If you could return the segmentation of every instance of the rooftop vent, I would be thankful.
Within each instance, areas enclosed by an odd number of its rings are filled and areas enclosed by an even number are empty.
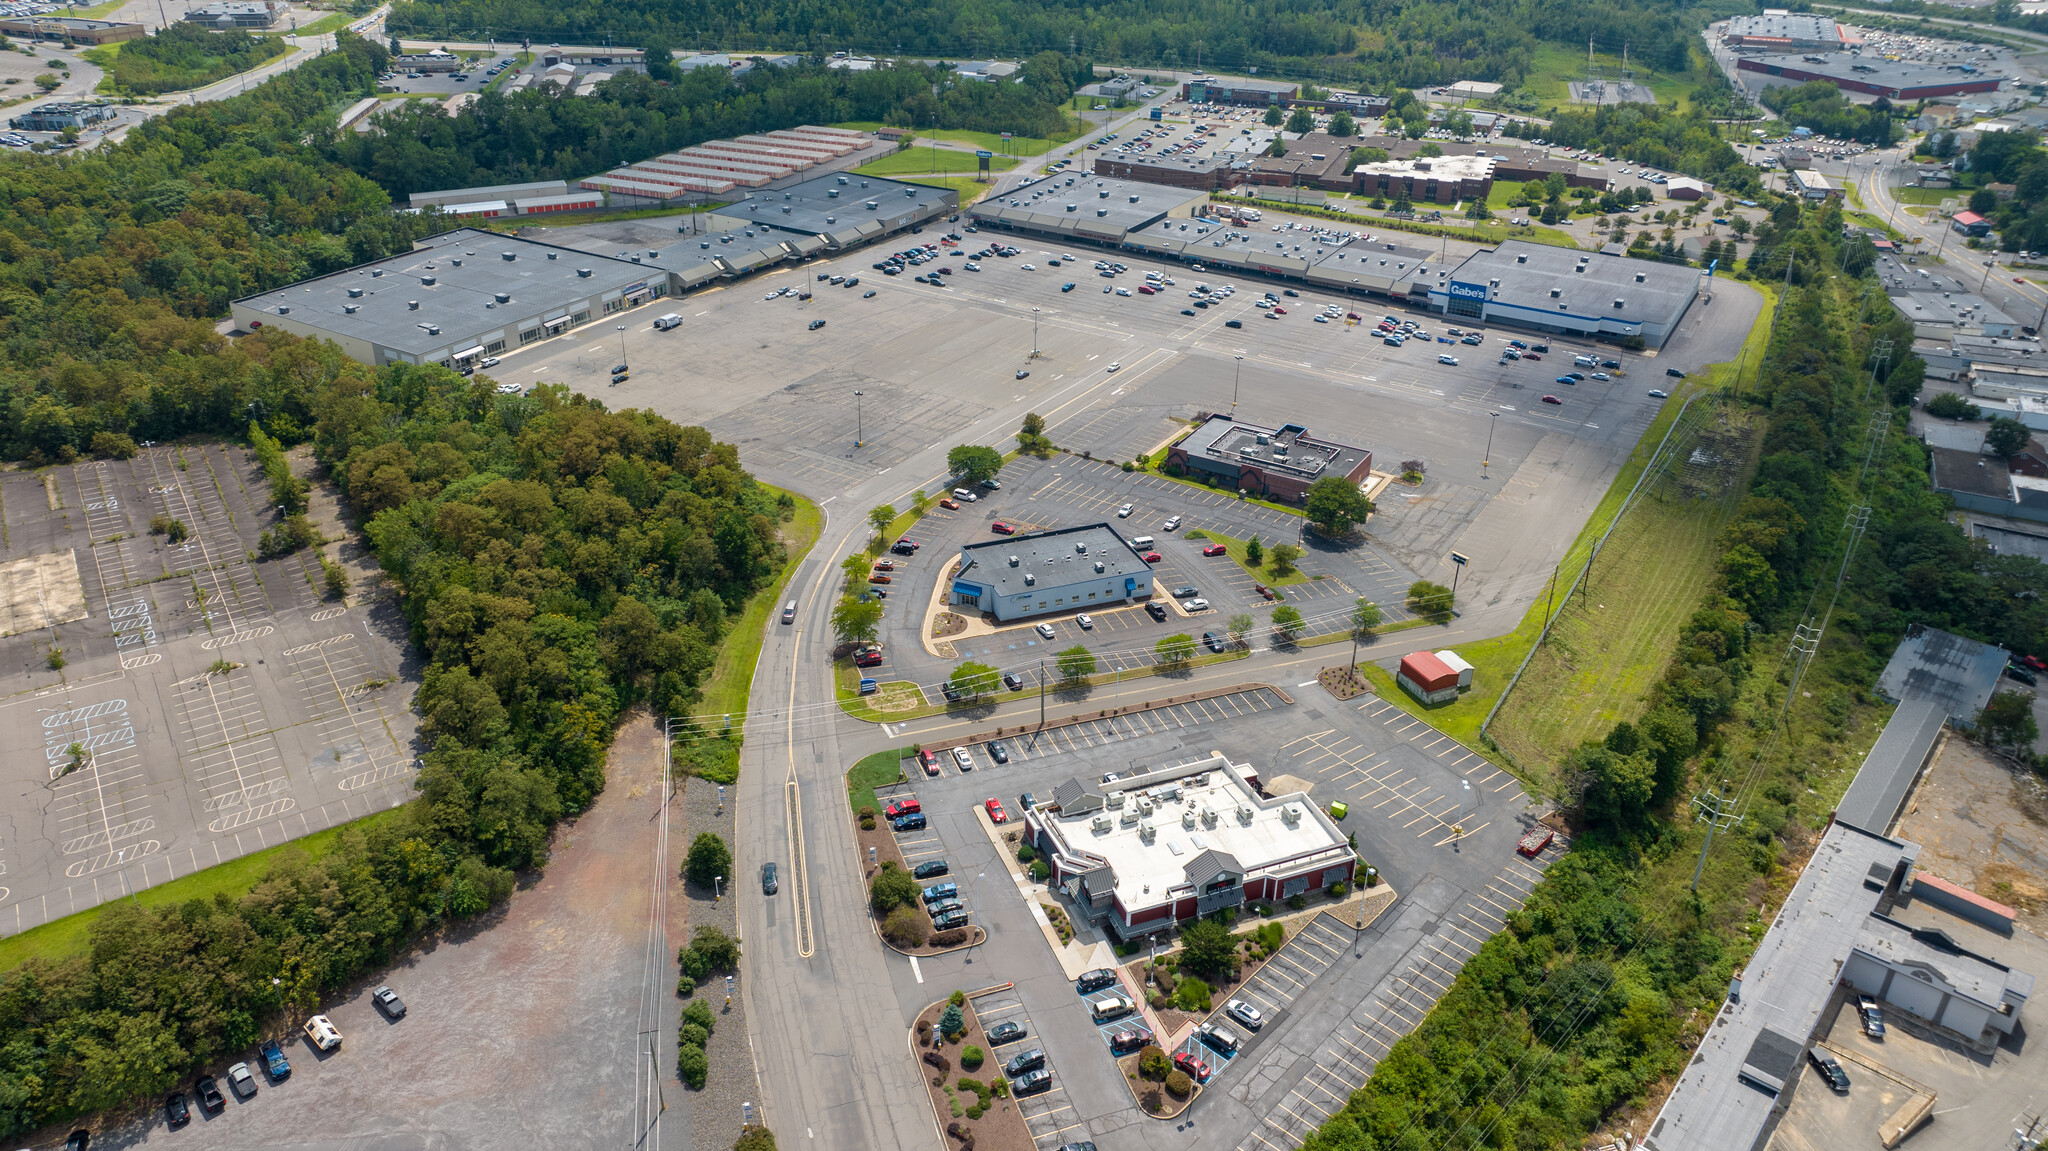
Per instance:
[[[462,265],[462,258],[456,258],[451,261],[453,266],[458,267]]]
[[[495,294],[494,298],[497,303],[502,304],[509,303],[511,298],[509,293],[500,292]]]
[[[1014,554],[1007,557],[1009,567],[1016,567],[1020,566],[1020,558]]]
[[[1549,293],[1550,298],[1556,299],[1561,297],[1561,289],[1551,289]]]
[[[384,269],[373,269],[370,274],[374,278],[380,278],[384,273]]]
[[[1623,309],[1625,305],[1625,300],[1622,298],[1615,298],[1613,306],[1617,310]]]
[[[837,198],[839,193],[837,188],[829,189],[827,193],[828,198]]]
[[[420,277],[420,282],[422,286],[434,286],[437,282],[437,277],[430,275]]]
[[[1035,585],[1035,575],[1028,572],[1024,574],[1023,581],[1027,587]]]
[[[358,309],[358,305],[349,304],[344,306],[344,314],[354,314]]]
[[[1636,283],[1641,283],[1645,282],[1646,277],[1644,273],[1638,272],[1634,278]]]
[[[1527,254],[1518,254],[1515,261],[1519,264],[1527,264]]]
[[[554,252],[550,252],[546,254],[546,258],[551,261],[557,259],[559,254]]]
[[[827,225],[836,223],[836,216],[832,215],[828,215],[826,218]]]
[[[360,288],[349,288],[346,294],[351,298],[361,298],[365,292]]]
[[[579,268],[576,275],[580,278],[589,278],[594,274],[591,268]]]
[[[432,335],[437,336],[441,334],[441,328],[437,325],[428,325],[426,329],[429,334]]]
[[[1138,203],[1141,198],[1137,195],[1131,195],[1127,198],[1129,203]]]
[[[864,205],[867,209],[872,211],[878,209],[878,203],[873,200],[867,200]]]
[[[1094,570],[1099,574],[1105,572],[1105,564],[1101,561],[1096,561],[1094,564]]]
[[[792,210],[791,206],[785,204],[782,208],[783,214],[791,214]]]
[[[1097,217],[1106,217],[1108,213],[1109,209],[1105,208],[1101,208],[1097,210]]]
[[[408,310],[418,310],[419,306],[419,302],[416,300],[410,300],[408,303]]]
[[[516,261],[516,252],[509,251],[501,252],[501,258],[507,262]]]
[[[280,304],[277,309],[279,315],[289,314],[290,310],[289,305]]]

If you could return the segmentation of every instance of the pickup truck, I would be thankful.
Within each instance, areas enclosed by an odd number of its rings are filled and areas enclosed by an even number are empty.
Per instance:
[[[259,1050],[269,1076],[274,1081],[281,1081],[289,1078],[291,1074],[291,1067],[278,1041],[273,1039],[264,1042]]]

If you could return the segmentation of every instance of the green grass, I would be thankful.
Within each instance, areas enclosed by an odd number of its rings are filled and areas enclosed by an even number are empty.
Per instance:
[[[875,723],[896,723],[933,716],[965,712],[1034,697],[1028,689],[1023,692],[998,691],[975,702],[955,704],[939,699],[904,711],[878,712],[868,702],[876,697],[860,697],[857,690],[859,674],[849,661],[840,661],[835,667],[836,694],[842,710],[852,718]],[[1115,672],[1098,672],[1083,679],[1083,685],[1095,688],[1166,674],[1157,664]],[[1181,620],[1197,638],[1197,654],[1183,667],[1190,669],[1247,658],[1249,650],[1229,650],[1219,653],[1208,651],[1200,645],[1197,629],[1201,620]],[[878,685],[882,692],[923,693],[914,684],[894,681]],[[1054,691],[1068,690],[1073,686],[1062,681],[1050,681],[1048,687]],[[1221,630],[1224,621],[1218,617],[1211,630]],[[1007,722],[991,716],[998,727],[1010,727]]]
[[[993,183],[983,183],[971,177],[925,176],[898,176],[903,182],[950,189],[957,194],[959,207],[965,208],[987,194],[993,188]]]
[[[1959,202],[1967,201],[1971,189],[1943,189],[1914,186],[1901,186],[1892,189],[1893,197],[1902,203],[1918,205],[1937,206],[1947,199],[1955,199]]]
[[[533,53],[526,51],[521,51],[515,55],[515,65],[504,70],[484,84],[484,90],[492,90],[510,82],[527,65],[533,60]]]
[[[1201,491],[1212,493],[1223,492],[1227,489],[1216,488],[1185,476],[1175,476],[1167,474],[1157,466],[1134,468],[1139,472]],[[1251,495],[1240,496],[1241,502],[1267,508],[1294,516],[1303,516],[1301,508]],[[1157,453],[1160,460],[1165,459],[1165,453],[1163,449]]]
[[[195,899],[210,900],[220,893],[236,898],[252,890],[276,859],[286,852],[303,852],[315,860],[329,852],[344,830],[367,828],[394,815],[394,808],[210,867],[132,894],[130,901],[146,907],[177,905]],[[90,944],[89,929],[106,907],[102,904],[0,940],[0,971],[10,970],[31,957],[54,962],[85,952]]]
[[[912,129],[919,139],[936,139],[969,144],[1001,154],[1028,156],[1047,151],[1059,144],[1072,141],[1089,130],[1088,125],[1070,116],[1068,132],[1053,139],[1047,139],[1018,136],[1007,142],[1002,140],[1000,134],[956,129]],[[828,125],[837,128],[871,133],[890,125],[874,121],[849,121]]]
[[[697,710],[703,715],[743,713],[746,709],[769,613],[782,603],[782,593],[821,532],[823,519],[819,507],[801,496],[790,493],[796,504],[795,516],[783,529],[788,559],[772,584],[755,594],[721,646]],[[763,484],[768,491],[782,495],[782,490]]]
[[[972,173],[978,171],[980,161],[975,155],[957,150],[912,147],[863,165],[856,170],[859,174],[888,177],[911,174],[930,175],[953,173]],[[1015,167],[1018,160],[998,155],[989,161],[991,171],[1006,171]]]
[[[860,760],[846,774],[850,808],[857,813],[863,806],[875,809],[879,819],[881,804],[875,794],[874,788],[896,783],[906,777],[902,762],[913,753],[910,747],[874,753]]]
[[[869,696],[860,695],[858,689],[864,670],[855,667],[850,659],[836,660],[834,671],[836,696],[846,714],[863,721],[880,723],[895,722],[937,713],[945,708],[932,706],[916,684],[906,681],[890,681],[879,683],[877,694]],[[902,706],[887,708],[876,705],[900,702]]]
[[[1585,77],[1587,62],[1585,52],[1554,44],[1538,43],[1525,70],[1521,90],[1537,97],[1539,101],[1565,106],[1570,104],[1571,95],[1567,81]],[[1628,62],[1635,81],[1647,85],[1660,103],[1677,100],[1681,113],[1689,108],[1692,92],[1701,80],[1696,72],[1671,73],[1654,71],[1646,67],[1640,57],[1632,56]],[[1606,76],[1619,77],[1623,63],[1620,53],[1595,52],[1595,62]]]
[[[1269,553],[1276,544],[1293,542],[1287,539],[1260,541],[1266,552],[1265,562],[1257,568],[1246,562],[1247,541],[1206,528],[1186,532],[1185,538],[1196,540],[1206,539],[1228,545],[1227,558],[1257,582],[1277,589],[1309,582],[1311,577],[1297,568],[1282,576],[1273,575]]]
[[[302,37],[323,35],[347,26],[350,22],[362,18],[343,12],[333,12],[308,24],[304,24],[295,29],[270,30],[264,34],[279,36],[288,35]]]

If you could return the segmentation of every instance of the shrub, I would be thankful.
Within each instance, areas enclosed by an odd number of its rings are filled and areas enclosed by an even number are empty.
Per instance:
[[[949,1040],[955,1039],[965,1031],[964,1016],[960,1005],[949,1003],[939,1018],[937,1028]]]
[[[685,865],[685,875],[689,881],[703,888],[714,888],[714,880],[721,877],[729,881],[733,878],[733,858],[729,848],[721,836],[706,831],[698,835],[691,845]]]
[[[985,1060],[985,1053],[981,1047],[974,1045],[969,1045],[962,1049],[960,1056],[961,1067],[965,1070],[972,1070],[978,1068]]]
[[[1016,858],[1021,863],[1030,864],[1035,858],[1036,854],[1034,849],[1029,843],[1019,844],[1016,853]]]
[[[956,989],[949,996],[947,1001],[950,1006],[957,1007],[963,1007],[966,1002],[966,997],[963,990]]]
[[[951,1072],[951,1061],[941,1052],[936,1050],[927,1050],[923,1056],[923,1061],[943,1073]]]
[[[860,817],[859,825],[862,830],[875,830],[877,825],[874,815],[864,815]]]
[[[1330,896],[1334,899],[1343,899],[1348,895],[1349,889],[1348,885],[1342,880],[1332,884],[1328,890]]]
[[[886,916],[894,909],[913,907],[919,899],[919,887],[909,872],[900,868],[892,861],[887,861],[871,882],[870,891],[871,907],[875,914]]]
[[[934,934],[928,938],[927,945],[944,948],[957,946],[967,940],[969,936],[968,930],[964,928],[953,928]]]
[[[734,1145],[733,1151],[778,1151],[772,1132],[764,1126],[750,1125],[744,1128],[741,1135]]]
[[[1174,1000],[1181,1010],[1191,1013],[1201,1013],[1212,1009],[1211,990],[1207,984],[1199,979],[1190,977],[1181,981],[1175,993]]]
[[[922,913],[911,907],[900,906],[889,913],[882,926],[882,934],[887,941],[898,948],[907,950],[922,946],[927,938],[928,920]]]
[[[703,1048],[692,1046],[681,1046],[678,1052],[678,1074],[686,1086],[693,1090],[700,1090],[704,1087],[708,1074],[708,1058]]]
[[[693,1023],[684,1023],[679,1030],[679,1041],[681,1045],[702,1048],[706,1047],[709,1035],[705,1029]]]
[[[678,979],[677,993],[679,997],[687,998],[694,994],[696,983],[691,977],[684,975]]]
[[[1141,1078],[1153,1081],[1162,1081],[1172,1069],[1169,1059],[1164,1049],[1156,1045],[1145,1045],[1138,1054],[1138,1067]]]
[[[1156,1010],[1164,1008],[1167,1002],[1167,997],[1156,989],[1146,994],[1146,1001],[1149,1006]]]
[[[125,460],[137,455],[138,447],[134,440],[128,435],[103,430],[94,433],[90,442],[90,449],[93,455],[100,457]]]
[[[1286,900],[1287,904],[1290,908],[1298,911],[1304,909],[1308,903],[1305,894],[1297,894]]]
[[[687,1006],[681,1014],[682,1021],[703,1027],[707,1033],[715,1031],[715,1015],[709,1004],[702,1000],[696,1000]]]
[[[712,971],[736,972],[741,950],[738,941],[726,935],[717,926],[705,925],[698,928],[689,950],[699,953]]]
[[[1184,1072],[1174,1068],[1165,1078],[1164,1083],[1166,1091],[1177,1099],[1184,1099],[1189,1095],[1193,1087],[1190,1077]]]
[[[1033,860],[1030,866],[1030,872],[1032,879],[1036,882],[1045,882],[1050,876],[1050,866],[1044,859]]]

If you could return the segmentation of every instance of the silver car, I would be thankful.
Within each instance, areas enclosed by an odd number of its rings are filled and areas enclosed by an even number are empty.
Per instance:
[[[1259,1010],[1243,1000],[1233,999],[1226,1004],[1225,1010],[1229,1016],[1249,1029],[1255,1031],[1259,1030],[1263,1024],[1263,1016]]]
[[[232,1089],[239,1098],[248,1099],[257,1093],[258,1087],[247,1062],[239,1062],[228,1068],[227,1075]]]

